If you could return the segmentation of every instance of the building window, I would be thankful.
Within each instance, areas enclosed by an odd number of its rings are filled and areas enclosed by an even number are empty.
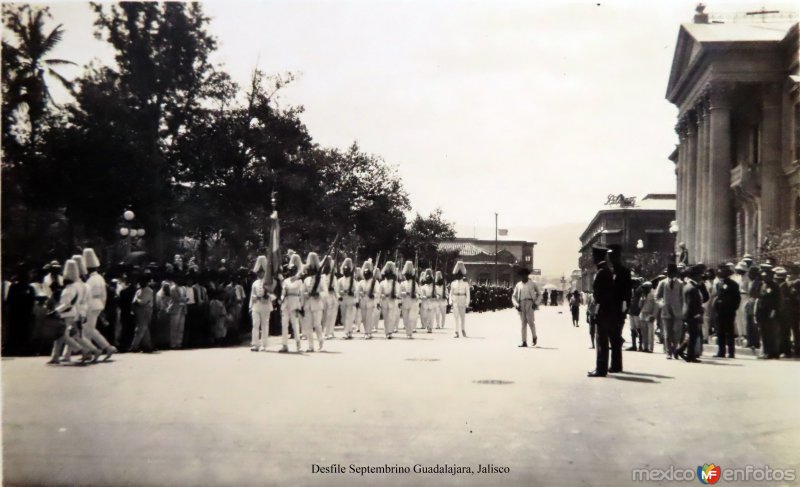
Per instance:
[[[531,257],[530,255],[526,255],[525,258],[525,262],[529,262],[531,261]]]

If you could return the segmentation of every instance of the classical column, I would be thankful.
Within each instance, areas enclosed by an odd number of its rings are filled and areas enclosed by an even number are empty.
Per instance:
[[[705,262],[707,223],[706,218],[705,191],[707,184],[708,138],[707,139],[709,119],[708,106],[704,97],[698,106],[698,131],[694,185],[695,185],[694,197],[690,204],[693,212],[695,221],[693,237],[694,253],[694,262]]]
[[[760,145],[761,181],[760,216],[759,240],[761,240],[769,229],[779,230],[783,228],[781,217],[782,188],[780,184],[781,166],[781,98],[780,86],[776,83],[770,83],[763,87],[762,99],[761,140]]]
[[[709,189],[708,200],[709,217],[708,222],[710,229],[708,239],[707,263],[712,266],[734,255],[733,242],[734,237],[733,230],[732,194],[730,188],[732,163],[730,105],[730,85],[720,83],[712,86],[710,102],[710,111],[709,120],[710,126],[709,179],[707,185]]]
[[[697,148],[697,119],[696,114],[690,113],[687,126],[687,161],[685,175],[685,194],[683,206],[684,210],[683,212],[684,224],[686,228],[683,234],[684,241],[688,246],[692,246],[695,238],[696,226],[696,213],[693,207],[693,203],[696,199],[696,193],[697,189],[696,180]],[[690,260],[695,261],[697,256],[690,253]]]
[[[679,136],[678,157],[676,164],[676,174],[677,178],[676,193],[676,220],[678,224],[678,241],[684,241],[686,235],[684,226],[685,222],[684,216],[685,208],[685,184],[687,165],[687,150],[685,125],[681,119],[675,129]]]

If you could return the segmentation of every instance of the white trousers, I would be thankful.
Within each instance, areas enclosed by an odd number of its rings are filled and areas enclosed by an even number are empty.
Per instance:
[[[322,328],[322,324],[323,310],[309,307],[304,307],[304,321],[303,319],[304,332],[308,341],[308,350],[313,351],[314,349],[314,333],[316,333],[320,351],[321,351],[324,343],[324,336]]]
[[[251,346],[256,347],[260,346],[266,348],[268,342],[269,326],[270,310],[266,309],[253,309],[251,312],[252,323],[251,336]]]
[[[300,336],[301,332],[300,327],[300,319],[299,310],[289,310],[285,309],[281,310],[282,338],[282,343],[283,347],[288,347],[289,326],[291,325],[294,335],[298,352],[300,349]]]
[[[535,312],[533,308],[533,302],[530,300],[523,300],[520,305],[520,309],[518,313],[521,321],[521,337],[523,343],[527,343],[527,331],[530,327],[532,340],[533,339],[537,338],[537,334],[535,324]]]
[[[419,306],[416,301],[413,301],[408,304],[404,304],[401,310],[402,312],[402,317],[406,334],[409,337],[411,337],[416,326],[417,321],[419,312]]]
[[[324,329],[324,333],[326,337],[333,337],[335,324],[339,307],[338,299],[334,296],[330,295],[324,299],[323,316],[322,321]]]
[[[111,346],[102,334],[97,331],[96,327],[99,316],[102,312],[102,310],[89,310],[87,313],[87,320],[83,327],[83,337],[88,340],[90,340],[98,345],[103,350],[107,350]]]
[[[453,303],[453,313],[455,320],[455,327],[456,333],[465,333],[465,324],[466,308],[467,308],[465,303]]]
[[[383,313],[385,333],[387,337],[397,331],[397,325],[399,321],[400,308],[399,308],[397,300],[389,298],[390,299],[383,299],[382,302],[381,309]]]
[[[447,305],[447,301],[443,299],[437,299],[434,304],[433,310],[437,329],[438,328],[444,328],[446,317]]]
[[[375,300],[368,300],[361,301],[360,312],[365,335],[370,336],[377,330],[377,323],[379,316],[379,311],[375,305]]]
[[[351,336],[353,331],[353,326],[357,316],[359,315],[354,301],[349,301],[345,298],[339,305],[342,321],[344,328],[344,332],[346,336]]]

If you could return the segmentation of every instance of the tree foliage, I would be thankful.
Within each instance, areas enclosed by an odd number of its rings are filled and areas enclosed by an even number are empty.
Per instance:
[[[452,226],[443,229],[440,211],[405,228],[410,201],[395,167],[353,145],[344,151],[317,146],[301,120],[302,106],[281,107],[275,100],[280,90],[294,79],[292,75],[268,76],[256,68],[247,86],[240,86],[209,60],[218,43],[208,32],[208,20],[199,3],[121,2],[116,4],[94,4],[96,38],[113,46],[116,62],[110,66],[92,64],[74,81],[52,74],[69,88],[74,100],[60,107],[50,101],[43,73],[64,61],[46,57],[64,33],[61,26],[46,32],[47,9],[2,6],[5,27],[19,42],[3,42],[3,258],[64,258],[81,245],[91,245],[110,258],[119,246],[122,211],[133,208],[148,237],[137,242],[160,259],[180,250],[181,241],[194,240],[202,262],[211,254],[244,264],[267,245],[269,214],[279,210],[283,245],[301,251],[324,251],[338,233],[343,251],[363,257],[413,244],[428,253],[431,239],[452,234]],[[25,111],[35,136],[16,144],[4,131],[13,129]],[[25,221],[24,230],[8,221]]]

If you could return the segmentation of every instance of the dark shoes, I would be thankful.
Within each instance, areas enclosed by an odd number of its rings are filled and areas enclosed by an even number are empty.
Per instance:
[[[537,337],[533,337],[532,340],[532,346],[536,346],[537,344]]]
[[[593,378],[598,377],[606,377],[606,373],[602,373],[597,371],[598,370],[594,370],[587,373],[587,377]]]
[[[523,348],[521,347],[527,347],[527,343],[525,342],[522,343],[522,344],[517,347]]]
[[[620,368],[611,368],[607,371],[610,373],[618,373],[622,372],[622,369]]]
[[[637,351],[637,348],[634,346],[627,348],[626,351]]]

